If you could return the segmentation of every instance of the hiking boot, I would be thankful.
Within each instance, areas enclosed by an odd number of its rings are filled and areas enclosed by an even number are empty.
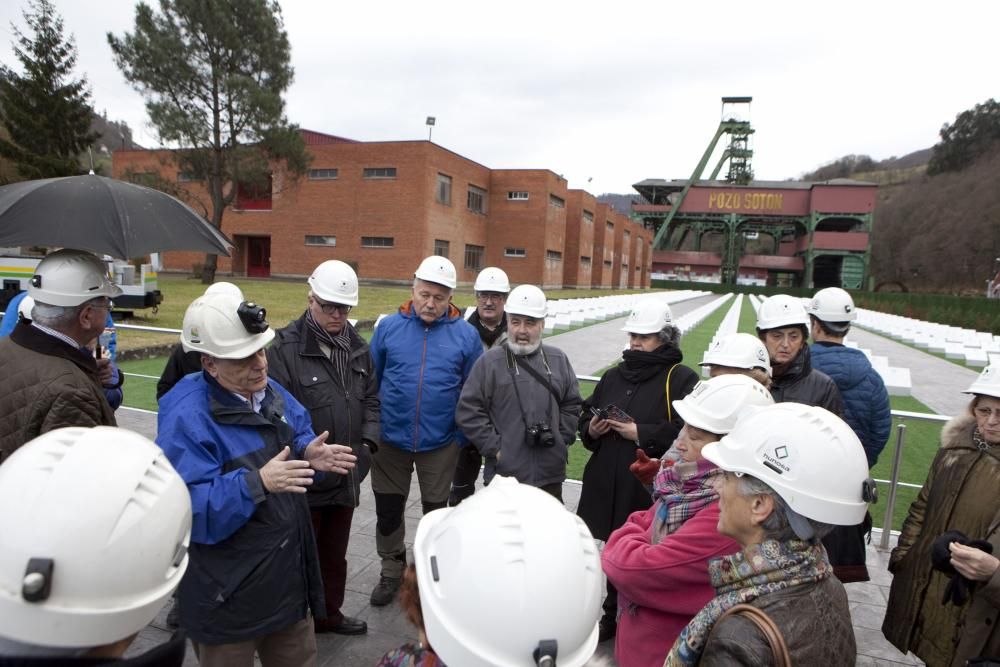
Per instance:
[[[385,606],[394,601],[401,583],[401,578],[388,577],[383,575],[371,593],[370,604],[377,607]]]

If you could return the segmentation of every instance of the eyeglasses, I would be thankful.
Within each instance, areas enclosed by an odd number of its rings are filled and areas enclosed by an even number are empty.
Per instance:
[[[489,292],[477,292],[476,295],[477,300],[485,302],[494,301],[501,301],[505,299],[507,295],[501,293]]]
[[[1000,419],[1000,408],[991,408],[983,406],[979,406],[981,407],[976,407],[974,411],[977,417],[985,419],[989,419],[994,416]]]
[[[324,302],[315,297],[312,297],[314,302],[317,304],[324,314],[331,315],[335,313],[339,313],[345,315],[351,312],[352,306],[348,305]]]
[[[97,302],[91,302],[89,305],[94,308],[101,308],[105,309],[110,310],[114,308],[114,302],[111,300],[107,300],[109,301],[99,303]]]

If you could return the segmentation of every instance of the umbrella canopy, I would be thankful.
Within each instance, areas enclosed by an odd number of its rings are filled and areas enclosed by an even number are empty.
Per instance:
[[[186,204],[163,192],[127,182],[90,174],[86,175],[21,182],[0,187],[0,246],[22,246],[33,245],[81,249],[122,259],[131,259],[166,250],[186,250],[228,255],[232,242]]]

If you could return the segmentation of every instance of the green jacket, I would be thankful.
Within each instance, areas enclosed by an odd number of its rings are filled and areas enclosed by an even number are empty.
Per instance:
[[[987,582],[978,585],[965,606],[942,605],[942,590],[951,576],[932,569],[931,552],[934,540],[947,530],[959,530],[974,539],[987,539],[994,547],[994,554],[1000,554],[1000,506],[997,502],[1000,487],[1000,446],[981,452],[971,440],[976,421],[969,415],[962,415],[948,422],[942,430],[942,446],[932,463],[928,476],[903,525],[898,545],[891,554],[889,568],[894,576],[882,630],[887,639],[903,652],[911,650],[930,665],[963,665],[970,658],[982,655],[1000,655],[1000,633],[997,628],[1000,611],[1000,570]],[[981,514],[954,511],[958,503],[981,507]]]

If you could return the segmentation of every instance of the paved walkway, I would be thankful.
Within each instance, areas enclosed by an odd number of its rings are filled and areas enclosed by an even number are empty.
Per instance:
[[[344,637],[326,634],[317,636],[321,667],[347,667],[371,665],[388,650],[416,638],[416,633],[403,616],[397,604],[375,609],[368,604],[369,595],[379,576],[380,566],[375,547],[375,524],[374,501],[367,479],[362,488],[361,505],[355,513],[348,553],[349,562],[347,592],[343,612],[367,620],[369,633],[360,637]],[[873,582],[846,585],[858,647],[858,665],[920,665],[918,660],[901,654],[886,642],[880,631],[891,579],[886,567],[888,554],[877,551],[878,535],[877,530],[868,549],[868,562]],[[949,392],[959,394],[976,374],[922,352],[867,332],[854,331],[851,338],[877,354],[887,354],[892,365],[910,367],[915,386],[914,396],[944,414],[953,414],[966,404],[962,400],[952,403],[946,402]],[[546,338],[547,343],[558,346],[568,354],[577,372],[582,375],[595,373],[619,359],[624,340],[620,328],[624,318],[614,320]],[[155,414],[125,408],[118,411],[119,425],[155,437]],[[143,650],[168,638],[164,609],[153,623],[141,633],[133,647],[133,652]],[[414,479],[406,510],[407,538],[410,547],[421,515],[419,492]],[[567,507],[575,511],[579,498],[580,484],[566,481],[563,492]],[[679,315],[702,304],[702,299],[676,305],[673,310]],[[598,655],[613,656],[613,640],[599,646]],[[185,665],[196,666],[197,662],[190,650]]]

